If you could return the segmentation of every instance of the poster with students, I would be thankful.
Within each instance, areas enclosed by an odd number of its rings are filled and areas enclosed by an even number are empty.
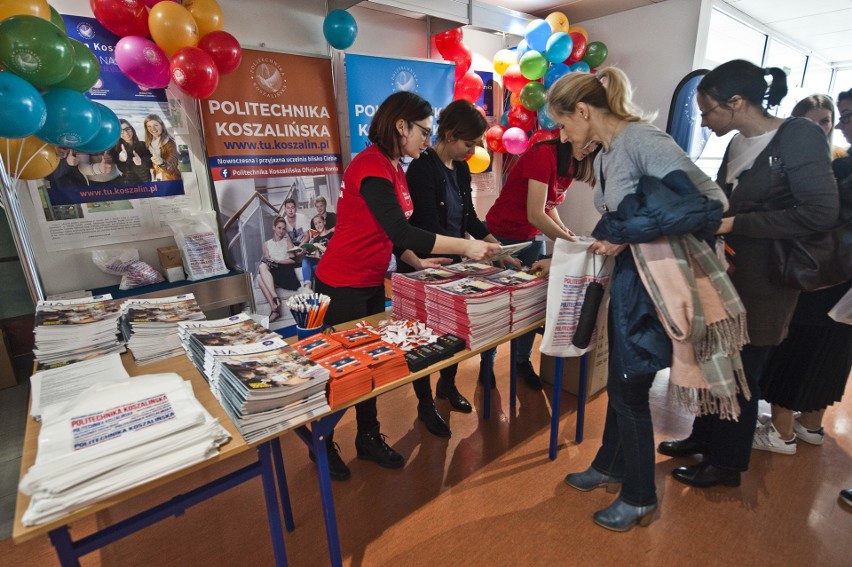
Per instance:
[[[330,59],[326,58],[244,49],[242,63],[236,71],[221,77],[216,93],[201,102],[205,141],[227,256],[232,265],[251,274],[258,313],[270,316],[271,329],[295,324],[283,300],[310,280],[320,255],[318,251],[307,251],[299,246],[329,239],[333,234],[336,206],[343,170]]]

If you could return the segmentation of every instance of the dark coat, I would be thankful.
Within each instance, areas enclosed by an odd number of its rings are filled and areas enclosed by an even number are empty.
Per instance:
[[[616,211],[604,214],[591,235],[597,239],[619,244],[649,242],[661,237],[694,234],[699,238],[706,238],[714,233],[721,221],[723,205],[702,195],[683,171],[673,171],[662,180],[647,176],[641,177],[636,193],[625,196]],[[609,338],[610,342],[610,370],[627,379],[633,376],[652,373],[671,365],[672,351],[671,340],[659,320],[655,306],[639,276],[632,252],[627,249],[616,257],[610,284]]]

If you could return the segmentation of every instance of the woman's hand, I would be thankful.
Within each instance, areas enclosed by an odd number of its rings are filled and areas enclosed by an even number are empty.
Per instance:
[[[734,217],[726,217],[721,219],[721,223],[719,227],[715,233],[721,235],[723,234],[727,234],[731,232],[733,228],[734,224]]]
[[[425,258],[421,258],[417,257],[419,264],[418,270],[430,268],[439,268],[443,266],[451,264],[454,261],[450,258],[445,257]]]
[[[543,259],[537,261],[533,263],[530,269],[530,273],[540,273],[541,277],[548,277],[550,271],[551,263],[551,259]]]
[[[121,147],[121,151],[119,153],[118,158],[119,156],[119,161],[124,162],[126,162],[128,158],[128,154],[126,150],[126,148],[122,143]]]
[[[522,263],[516,258],[509,256],[499,261],[500,266],[504,268],[510,267],[516,270],[522,270]]]
[[[160,156],[154,155],[152,154],[151,160],[154,165],[159,166],[163,164],[164,162]]]
[[[486,260],[490,258],[501,250],[501,245],[478,240],[467,240],[465,247],[464,256],[477,261]]]
[[[597,255],[617,256],[628,247],[628,244],[614,244],[606,241],[597,240],[590,245],[589,250],[590,251]]]

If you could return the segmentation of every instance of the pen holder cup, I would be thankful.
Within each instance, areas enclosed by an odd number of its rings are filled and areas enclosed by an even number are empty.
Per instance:
[[[321,333],[325,328],[324,324],[316,327],[310,328],[304,328],[296,325],[296,330],[297,338],[300,340],[307,338],[315,334]]]

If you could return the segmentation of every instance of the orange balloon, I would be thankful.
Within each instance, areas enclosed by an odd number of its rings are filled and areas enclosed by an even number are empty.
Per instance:
[[[510,97],[510,106],[513,107],[517,106],[520,102],[520,93],[518,92],[511,92]]]
[[[7,170],[11,177],[26,180],[42,179],[53,172],[59,164],[59,157],[57,147],[32,136],[12,139],[0,138],[0,155]]]
[[[149,27],[153,41],[170,57],[177,51],[184,47],[196,47],[200,38],[198,26],[189,11],[183,6],[175,2],[163,1],[154,5],[149,14]]]
[[[552,12],[544,19],[550,26],[553,33],[560,32],[569,33],[569,21],[566,15],[561,12]]]
[[[50,8],[46,0],[3,0],[0,4],[0,21],[12,16],[19,15],[32,15],[50,21],[51,17]]]
[[[589,36],[587,31],[582,26],[576,25],[575,26],[571,26],[568,33],[572,33],[575,32],[579,33],[584,36],[587,41],[588,41]]]
[[[203,37],[210,32],[223,30],[224,26],[224,15],[220,6],[216,0],[186,0],[183,4],[192,16],[198,27],[199,37]]]

